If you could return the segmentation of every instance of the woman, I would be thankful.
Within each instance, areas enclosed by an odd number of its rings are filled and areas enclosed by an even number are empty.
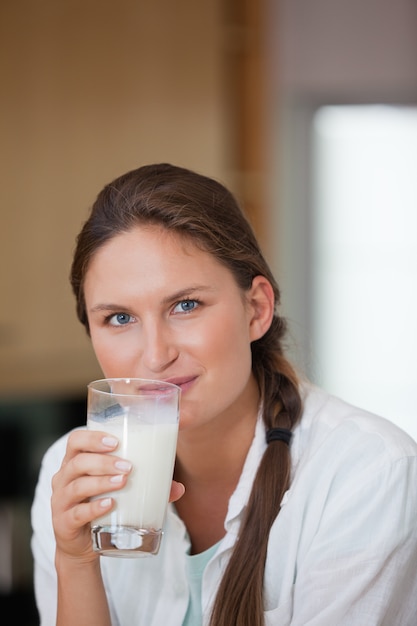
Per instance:
[[[97,433],[78,428],[55,443],[44,457],[32,511],[35,588],[42,626],[135,626],[218,626],[307,625],[415,625],[417,612],[417,445],[391,423],[349,405],[300,380],[284,354],[285,323],[278,313],[279,290],[251,229],[231,194],[215,181],[182,168],[163,164],[142,167],[120,177],[102,189],[78,238],[71,275],[79,319],[86,328],[105,377],[151,378],[171,381],[182,387],[180,427],[175,471],[164,537],[159,555],[148,559],[101,559],[91,548],[90,521],[113,507],[112,498],[89,499],[121,488],[129,478],[130,466],[120,458],[107,454],[118,446]]]

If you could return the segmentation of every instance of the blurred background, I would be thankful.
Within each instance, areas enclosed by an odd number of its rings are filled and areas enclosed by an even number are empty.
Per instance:
[[[186,166],[221,180],[235,192],[248,213],[282,289],[282,313],[289,319],[291,334],[289,349],[296,365],[315,382],[351,402],[392,419],[417,439],[417,330],[417,3],[413,0],[198,0],[118,0],[24,0],[0,3],[1,130],[0,239],[0,609],[10,607],[21,626],[39,624],[33,599],[30,543],[30,506],[43,452],[59,436],[85,420],[86,384],[101,374],[82,326],[77,322],[68,277],[75,238],[99,189],[119,174],[143,164],[164,161]]]

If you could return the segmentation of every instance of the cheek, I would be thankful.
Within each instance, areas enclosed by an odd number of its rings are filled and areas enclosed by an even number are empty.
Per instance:
[[[235,375],[240,371],[247,371],[251,369],[251,352],[249,332],[249,328],[246,320],[238,315],[234,316],[224,317],[205,333],[206,343],[206,353],[212,362],[216,361],[219,368],[228,378]]]
[[[103,372],[106,377],[121,377],[131,375],[131,365],[133,361],[132,346],[132,342],[116,342],[111,339],[102,337],[99,333],[91,335],[92,344],[96,357]]]
[[[245,329],[237,326],[229,328],[221,337],[217,336],[215,341],[210,344],[210,354],[206,361],[209,386],[208,387],[209,396],[208,401],[213,411],[219,413],[235,403],[246,390],[252,371],[252,361],[250,344],[245,335]]]
[[[106,377],[113,377],[114,375],[110,368],[112,363],[114,364],[117,359],[110,359],[110,350],[106,349],[106,345],[102,343],[98,343],[93,341],[93,347],[96,357],[103,372]]]

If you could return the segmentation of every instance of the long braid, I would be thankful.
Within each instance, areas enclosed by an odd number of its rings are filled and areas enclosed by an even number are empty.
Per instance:
[[[239,535],[217,593],[209,626],[264,626],[263,581],[269,534],[271,527],[279,512],[282,498],[289,486],[290,476],[290,452],[287,444],[281,441],[274,441],[268,445],[258,468]],[[292,430],[301,413],[301,400],[298,389],[297,377],[291,365],[282,355],[280,349],[274,349],[274,333],[276,341],[283,330],[283,320],[275,318],[272,327],[264,337],[253,345],[255,371],[260,388],[263,405],[263,418],[266,430],[278,427]],[[277,332],[277,326],[281,326],[281,332]]]

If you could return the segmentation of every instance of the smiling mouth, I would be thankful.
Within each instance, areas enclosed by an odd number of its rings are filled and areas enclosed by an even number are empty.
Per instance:
[[[176,385],[180,387],[182,391],[186,390],[194,383],[198,376],[194,376],[192,377],[174,378],[166,379],[165,383],[166,382],[168,382]]]

